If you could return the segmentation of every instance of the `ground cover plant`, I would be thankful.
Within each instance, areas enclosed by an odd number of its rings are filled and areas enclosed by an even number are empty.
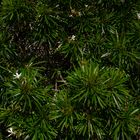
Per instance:
[[[140,0],[45,0],[0,0],[0,93],[0,139],[4,140],[140,140]]]

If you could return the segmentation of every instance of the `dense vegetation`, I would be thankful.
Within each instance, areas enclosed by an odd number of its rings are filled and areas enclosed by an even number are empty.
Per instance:
[[[5,140],[95,140],[139,140],[140,126],[140,0],[0,0],[0,93],[0,139]]]

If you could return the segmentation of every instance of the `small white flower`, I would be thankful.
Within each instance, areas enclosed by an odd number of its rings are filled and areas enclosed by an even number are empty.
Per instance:
[[[140,13],[137,13],[137,17],[140,21]]]
[[[89,5],[85,5],[86,9],[88,6]]]
[[[7,131],[11,134],[8,135],[9,138],[12,134],[13,135],[17,134],[14,132],[12,127],[10,127],[10,129],[9,127]]]
[[[71,15],[70,13],[69,17],[73,17],[72,13]]]
[[[112,53],[106,53],[102,55],[101,58],[103,58],[108,56]]]
[[[14,79],[19,79],[21,77],[21,73],[15,72],[17,73],[13,75],[14,77]]]
[[[74,35],[70,36],[68,38],[69,43],[75,40],[76,36]]]
[[[72,35],[71,40],[75,40],[76,36],[74,35]]]

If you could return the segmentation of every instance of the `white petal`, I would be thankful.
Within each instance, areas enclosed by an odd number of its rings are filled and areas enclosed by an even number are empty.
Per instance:
[[[75,40],[75,37],[77,36],[73,35],[72,34],[71,40]]]

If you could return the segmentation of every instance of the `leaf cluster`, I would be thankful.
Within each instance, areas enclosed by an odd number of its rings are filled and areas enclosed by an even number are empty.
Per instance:
[[[5,140],[57,140],[77,140],[131,140],[139,139],[140,127],[140,63],[140,6],[139,0],[76,0],[8,0],[0,0],[0,92],[0,139]]]

